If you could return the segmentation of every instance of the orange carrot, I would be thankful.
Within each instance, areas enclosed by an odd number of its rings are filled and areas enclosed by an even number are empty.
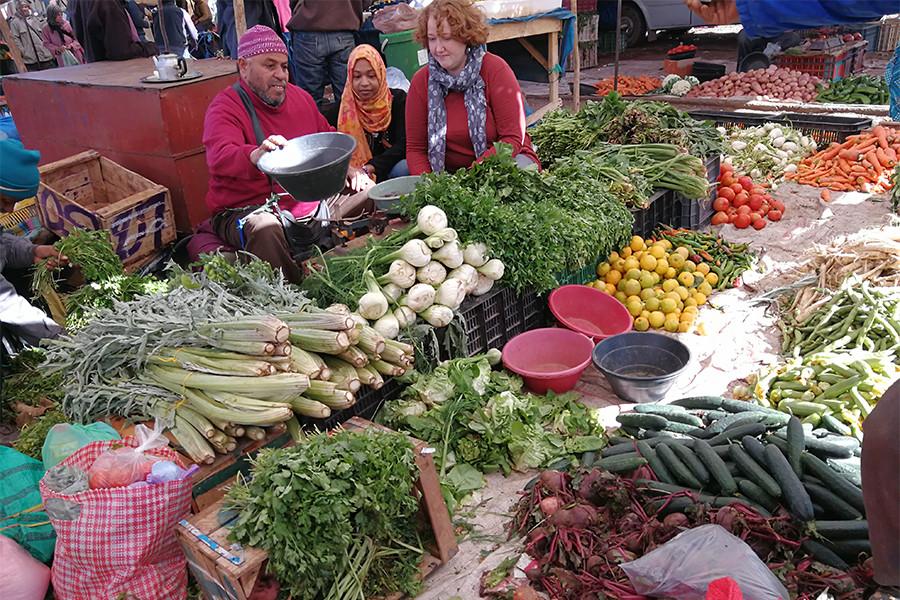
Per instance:
[[[828,149],[820,153],[819,157],[824,160],[829,160],[833,158],[838,155],[841,150],[850,147],[846,141],[844,144],[833,143]]]
[[[828,202],[832,201],[831,200],[831,195],[829,190],[827,189],[823,189],[820,193],[820,197],[823,201]]]
[[[854,148],[842,150],[838,153],[839,160],[843,160],[853,162],[859,160],[860,152]]]
[[[874,169],[876,175],[880,175],[883,170],[883,167],[878,159],[875,151],[871,151],[866,154],[866,159],[871,165]]]
[[[887,135],[887,130],[882,126],[880,125],[873,128],[872,132],[878,140],[878,143],[883,149],[888,148]]]

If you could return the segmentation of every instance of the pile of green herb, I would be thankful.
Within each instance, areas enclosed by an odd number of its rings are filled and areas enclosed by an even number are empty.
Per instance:
[[[403,212],[412,218],[425,205],[431,204],[443,209],[459,233],[461,242],[481,242],[487,244],[491,255],[501,260],[506,268],[502,283],[519,290],[531,288],[541,292],[557,287],[556,274],[570,270],[576,270],[623,245],[630,239],[633,220],[630,210],[609,192],[607,184],[588,173],[557,176],[552,173],[523,170],[516,166],[509,145],[498,144],[496,154],[473,166],[455,173],[426,174],[414,193],[399,201]]]
[[[54,244],[60,255],[66,256],[71,264],[77,266],[80,270],[85,282],[103,282],[110,278],[124,274],[124,268],[110,241],[109,232],[105,230],[90,231],[81,229],[76,229]],[[36,264],[32,281],[33,290],[39,292],[49,289],[56,289],[55,270],[47,258]]]
[[[52,427],[57,424],[69,422],[63,413],[57,410],[50,410],[31,423],[25,426],[22,430],[19,437],[14,444],[14,448],[20,452],[38,460],[42,457],[41,451],[46,437]]]
[[[418,567],[422,550],[415,527],[418,502],[411,493],[417,473],[412,446],[406,435],[370,430],[357,432],[345,431],[309,436],[294,447],[262,450],[253,461],[250,480],[237,483],[228,493],[228,502],[241,512],[231,533],[236,541],[264,549],[269,554],[268,568],[276,576],[284,591],[297,600],[320,598],[369,598],[398,592],[414,597],[419,590]]]
[[[385,425],[410,434],[435,446],[445,500],[452,511],[465,496],[483,486],[483,473],[522,471],[546,466],[562,458],[598,450],[605,445],[604,428],[596,412],[580,403],[576,393],[540,396],[522,391],[522,379],[505,371],[492,371],[489,354],[445,362],[429,375],[408,374],[405,379],[412,382],[400,399],[388,402],[378,417]]]
[[[667,103],[643,101],[626,102],[616,93],[610,93],[601,102],[586,102],[576,114],[563,109],[548,114],[530,131],[543,163],[548,165],[579,150],[588,150],[603,142],[615,144],[635,144],[662,143],[673,144],[699,157],[705,157],[720,153],[723,142],[722,136],[716,129],[714,123],[695,120],[688,114]]]
[[[0,385],[2,392],[0,399],[0,423],[10,422],[16,417],[14,408],[18,402],[31,406],[38,406],[44,399],[57,403],[62,397],[62,378],[60,374],[50,374],[40,367],[45,359],[44,352],[38,349],[33,349],[21,352],[12,360],[5,380]]]

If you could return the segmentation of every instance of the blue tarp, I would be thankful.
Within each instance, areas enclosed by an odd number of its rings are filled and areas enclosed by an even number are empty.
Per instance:
[[[551,65],[551,69],[561,74],[565,72],[567,61],[570,54],[574,48],[574,36],[575,14],[568,10],[560,8],[549,12],[530,15],[520,17],[497,19],[491,19],[487,22],[491,25],[512,22],[521,22],[544,18],[551,18],[558,19],[563,21],[563,27],[562,36],[560,42],[560,65]]]

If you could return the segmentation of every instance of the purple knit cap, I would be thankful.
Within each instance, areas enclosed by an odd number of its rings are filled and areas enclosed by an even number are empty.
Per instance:
[[[284,42],[273,29],[262,25],[256,25],[246,31],[239,41],[238,48],[238,58],[244,59],[263,54],[270,53],[278,53],[287,55],[288,51]]]

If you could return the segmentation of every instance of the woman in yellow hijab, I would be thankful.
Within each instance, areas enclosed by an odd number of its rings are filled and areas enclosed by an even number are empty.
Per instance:
[[[351,166],[363,170],[372,180],[379,181],[408,174],[405,157],[406,152],[405,107],[406,93],[401,90],[387,88],[385,65],[377,50],[372,46],[364,44],[353,49],[348,61],[348,74],[339,109],[337,129],[356,138],[357,146],[351,161]]]

